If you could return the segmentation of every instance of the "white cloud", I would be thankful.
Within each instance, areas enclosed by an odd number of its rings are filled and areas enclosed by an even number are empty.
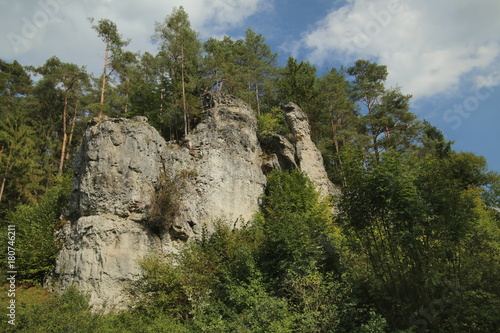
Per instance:
[[[346,4],[332,11],[316,25],[315,29],[304,35],[299,43],[303,49],[308,50],[311,61],[319,64],[330,61],[333,57],[347,65],[359,58],[371,59],[388,66],[389,72],[389,84],[402,86],[404,91],[411,93],[417,98],[449,92],[463,83],[464,77],[470,77],[471,81],[477,80],[475,76],[487,74],[499,59],[500,53],[500,22],[497,17],[500,12],[500,2],[496,0],[478,0],[473,2],[466,0],[446,0],[438,2],[433,0],[349,0]]]
[[[62,61],[88,65],[89,70],[98,73],[104,47],[86,18],[93,17],[97,20],[103,18],[108,18],[115,22],[123,37],[133,39],[129,49],[133,51],[146,51],[155,52],[157,46],[151,45],[151,36],[154,32],[155,21],[163,21],[167,15],[171,14],[173,8],[183,6],[189,15],[193,28],[200,32],[200,37],[205,38],[215,34],[222,34],[228,29],[242,25],[248,17],[273,7],[270,1],[262,0],[144,0],[140,1],[126,0],[29,0],[23,1],[5,1],[0,12],[0,58],[8,60],[16,59],[24,65],[42,65],[51,55],[57,55]]]

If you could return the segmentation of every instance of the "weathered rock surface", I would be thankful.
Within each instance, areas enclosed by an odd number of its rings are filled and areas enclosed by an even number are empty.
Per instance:
[[[154,128],[148,125],[146,117],[137,117],[131,120],[125,119],[109,119],[88,128],[84,135],[83,141],[73,163],[74,179],[74,188],[70,201],[69,211],[65,213],[66,218],[99,215],[103,213],[110,214],[137,221],[147,219],[145,208],[155,190],[154,186],[164,166],[162,160],[165,149],[166,142]]]
[[[74,182],[68,210],[64,212],[65,218],[72,221],[66,223],[61,231],[60,236],[65,242],[58,256],[53,276],[47,282],[49,287],[60,291],[74,283],[80,290],[90,292],[90,303],[98,308],[117,306],[126,303],[122,291],[124,281],[137,279],[140,275],[137,259],[154,249],[159,248],[160,239],[141,223],[147,219],[148,208],[163,167],[162,157],[166,145],[165,141],[154,128],[148,125],[144,117],[137,117],[131,120],[123,119],[111,119],[90,125],[84,135],[83,140],[73,164]]]
[[[198,234],[201,226],[205,224],[210,232],[213,220],[224,219],[239,224],[236,220],[240,218],[248,221],[259,208],[259,200],[263,192],[266,182],[266,178],[261,169],[262,159],[262,151],[257,136],[257,122],[254,111],[241,101],[227,96],[219,98],[216,102],[216,107],[206,110],[206,118],[194,131],[185,138],[187,148],[176,147],[165,152],[165,160],[168,167],[173,170],[193,170],[196,175],[196,179],[189,182],[183,198],[183,206],[176,221],[180,228],[190,236]]]
[[[295,103],[289,103],[284,107],[285,113],[285,118],[290,129],[296,141],[295,145],[296,155],[296,162],[300,170],[310,178],[316,185],[322,196],[324,197],[330,194],[338,194],[338,191],[329,179],[326,171],[324,165],[323,157],[310,137],[310,125],[306,114]]]
[[[276,135],[264,143],[265,154],[258,139],[255,113],[246,104],[235,98],[224,96],[209,100],[205,119],[180,143],[166,142],[144,117],[129,119],[107,119],[89,124],[74,162],[75,181],[68,210],[63,215],[68,221],[59,234],[65,242],[58,256],[53,274],[47,281],[47,286],[60,291],[74,283],[80,290],[90,292],[92,305],[97,308],[122,308],[127,301],[123,289],[128,281],[139,278],[141,274],[138,260],[151,251],[159,251],[166,254],[176,252],[185,242],[199,237],[203,227],[212,231],[214,221],[222,219],[238,228],[242,219],[249,220],[258,209],[266,182],[265,174],[274,168],[288,169],[298,167],[316,184],[323,195],[334,193],[336,189],[328,180],[321,155],[310,138],[307,117],[295,104],[288,104],[285,109],[287,120],[296,143],[292,143],[284,137]],[[190,174],[184,181],[179,208],[170,224],[161,229],[153,230],[147,224],[152,201],[163,173],[172,177],[183,173]]]

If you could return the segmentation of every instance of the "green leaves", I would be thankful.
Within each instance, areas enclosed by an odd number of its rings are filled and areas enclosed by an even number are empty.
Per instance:
[[[33,205],[20,205],[6,217],[5,225],[15,225],[17,238],[16,246],[17,254],[16,268],[20,273],[21,280],[37,284],[41,284],[45,276],[53,267],[54,261],[60,245],[54,237],[54,233],[62,210],[67,202],[71,187],[71,178],[66,177],[59,180],[40,201]]]
[[[114,52],[119,51],[122,47],[127,46],[130,42],[130,40],[123,40],[123,36],[118,33],[117,25],[112,21],[108,19],[100,19],[96,25],[92,25],[92,29],[94,29],[98,34],[98,35],[107,46],[111,50]],[[93,23],[94,19],[90,17],[89,22]]]
[[[241,98],[254,108],[258,115],[261,113],[261,105],[265,95],[268,91],[276,71],[277,64],[276,63],[277,54],[271,52],[269,45],[265,43],[265,39],[259,34],[257,34],[250,28],[245,31],[245,39],[234,40],[227,36],[220,40],[213,38],[208,39],[204,44],[204,49],[206,53],[204,60],[205,82],[205,91],[214,90],[219,93],[223,91]]]
[[[372,63],[366,60],[357,60],[353,66],[347,69],[347,73],[355,78],[351,86],[351,98],[355,101],[362,101],[365,106],[370,110],[377,102],[378,97],[384,92],[384,82],[386,79],[388,74],[386,66],[375,64],[377,63]]]
[[[309,63],[303,61],[299,63],[295,58],[289,56],[286,66],[279,71],[277,84],[278,94],[278,99],[283,103],[293,102],[297,104],[307,112],[310,112],[311,103],[313,102],[316,95],[315,90],[316,72],[316,68]]]
[[[388,89],[383,85],[388,75],[386,66],[378,65],[365,60],[357,60],[355,65],[347,69],[347,73],[354,77],[349,88],[351,99],[356,102],[360,102],[367,108],[367,113],[361,117],[360,122],[363,127],[362,132],[370,139],[371,143],[366,149],[372,149],[377,160],[379,160],[381,151],[402,150],[408,148],[416,138],[418,127],[415,121],[416,116],[409,111],[409,102],[412,95],[403,95],[399,87]]]
[[[166,17],[164,23],[155,23],[155,34],[153,38],[160,43],[160,54],[166,68],[168,68],[168,77],[163,78],[171,80],[173,91],[173,95],[172,102],[183,111],[184,124],[184,135],[188,134],[190,130],[190,125],[194,117],[197,110],[198,102],[197,98],[189,98],[196,94],[199,81],[199,69],[201,58],[201,43],[198,39],[197,32],[192,29],[187,15],[182,6],[173,10],[172,14]]]
[[[488,225],[492,225],[491,215],[486,214],[480,192],[486,178],[484,160],[476,156],[464,153],[451,153],[447,156],[436,155],[432,152],[425,156],[408,153],[381,153],[380,161],[365,167],[361,165],[349,168],[347,183],[340,204],[341,213],[339,219],[347,236],[347,244],[352,251],[362,251],[365,257],[358,264],[366,265],[367,279],[371,280],[370,287],[379,311],[387,317],[393,329],[406,327],[408,318],[419,309],[424,308],[435,301],[442,290],[452,285],[455,290],[475,290],[480,283],[485,289],[495,288],[476,269],[500,254],[498,241],[494,246],[490,241],[495,233]],[[481,258],[473,264],[471,258]],[[444,314],[440,311],[432,315],[439,316]],[[397,310],[390,304],[398,304]],[[492,268],[497,273],[499,268]],[[479,239],[478,234],[484,235]]]

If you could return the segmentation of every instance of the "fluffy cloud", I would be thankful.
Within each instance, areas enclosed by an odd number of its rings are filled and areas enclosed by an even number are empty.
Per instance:
[[[95,72],[99,71],[103,45],[91,28],[87,18],[92,17],[96,19],[109,18],[117,24],[119,32],[126,38],[131,38],[130,50],[155,51],[156,46],[152,45],[150,38],[154,31],[155,21],[163,21],[167,15],[171,14],[173,8],[183,6],[189,15],[193,27],[200,32],[202,38],[217,34],[222,34],[228,29],[240,26],[249,17],[256,13],[273,7],[269,1],[261,0],[144,0],[140,1],[126,0],[29,0],[27,1],[10,1],[8,5],[4,5],[0,14],[0,58],[8,60],[16,59],[23,64],[41,65],[49,56],[56,55],[64,61],[88,65],[89,70]]]
[[[311,61],[318,63],[328,62],[334,54],[336,60],[348,65],[356,58],[374,59],[389,66],[389,83],[393,85],[400,84],[404,90],[419,98],[452,91],[464,82],[464,77],[475,83],[481,75],[491,72],[500,55],[500,38],[498,34],[500,26],[497,16],[500,11],[500,3],[496,0],[478,0],[473,2],[466,0],[446,0],[438,2],[431,0],[349,0],[346,4],[333,10],[308,33],[304,35],[299,44],[304,49],[308,50]]]

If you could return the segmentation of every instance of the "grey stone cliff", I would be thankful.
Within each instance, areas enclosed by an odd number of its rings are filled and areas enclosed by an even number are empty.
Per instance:
[[[328,178],[324,165],[323,157],[310,137],[310,127],[307,116],[300,108],[300,107],[293,103],[289,103],[284,107],[285,111],[285,118],[290,129],[295,139],[296,161],[298,168],[312,180],[316,185],[318,190],[321,194],[324,197],[330,194],[338,194],[338,191]]]
[[[306,115],[294,104],[286,104],[286,118],[296,144],[279,135],[270,138],[263,149],[257,137],[257,121],[254,111],[241,101],[229,96],[213,97],[205,110],[205,119],[180,143],[166,142],[144,117],[129,119],[108,119],[90,122],[73,164],[75,176],[73,190],[68,208],[64,215],[66,222],[59,235],[65,242],[58,255],[53,275],[47,279],[46,286],[57,291],[74,284],[81,290],[91,293],[90,303],[96,308],[121,309],[127,302],[124,290],[127,282],[140,278],[139,260],[153,250],[167,254],[177,252],[186,242],[201,237],[202,227],[211,232],[215,220],[223,220],[238,228],[243,220],[249,220],[258,209],[266,183],[266,174],[275,168],[288,169],[298,167],[315,183],[323,196],[337,193],[332,183],[328,180],[321,155],[310,138],[310,130]],[[186,179],[181,193],[179,208],[170,224],[159,230],[154,230],[147,226],[151,204],[163,174],[173,176],[184,172],[194,175]]]

